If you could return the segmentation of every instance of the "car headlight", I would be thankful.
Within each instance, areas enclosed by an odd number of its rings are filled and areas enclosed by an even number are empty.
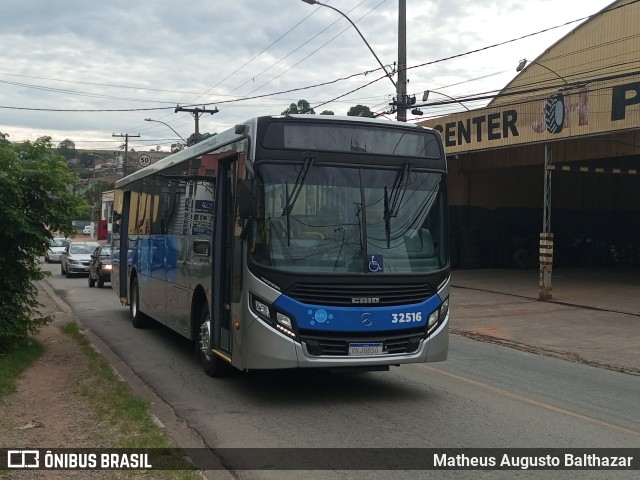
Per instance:
[[[292,338],[296,338],[295,328],[293,320],[287,315],[275,309],[272,305],[250,293],[250,306],[251,310],[277,330]]]
[[[73,264],[77,264],[81,263],[77,260],[69,258],[68,261],[68,263]]]
[[[112,265],[110,264],[103,264],[102,263],[101,268],[105,270],[110,270],[112,269]]]

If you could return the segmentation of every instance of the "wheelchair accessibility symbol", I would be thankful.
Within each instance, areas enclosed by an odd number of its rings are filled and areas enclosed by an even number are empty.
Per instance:
[[[383,272],[384,270],[384,260],[382,255],[371,255],[370,258],[368,265],[369,272],[375,273],[378,272]]]

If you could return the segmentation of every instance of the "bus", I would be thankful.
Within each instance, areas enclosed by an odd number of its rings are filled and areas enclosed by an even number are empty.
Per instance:
[[[133,326],[139,328],[153,320],[190,339],[206,373],[215,377],[231,370],[318,368],[333,370],[385,370],[401,364],[447,360],[450,276],[446,158],[439,132],[412,124],[360,117],[293,115],[256,117],[117,180],[114,199],[112,286],[124,306],[128,305]]]

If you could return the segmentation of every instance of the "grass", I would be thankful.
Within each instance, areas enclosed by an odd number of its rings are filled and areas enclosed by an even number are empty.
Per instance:
[[[17,379],[21,373],[40,357],[44,350],[43,346],[33,339],[26,339],[22,345],[0,356],[0,402],[10,394],[15,392]]]
[[[170,449],[175,447],[161,429],[153,422],[147,402],[131,394],[117,376],[110,366],[90,345],[75,323],[69,323],[60,328],[67,334],[74,338],[80,345],[88,359],[87,371],[78,387],[80,395],[86,399],[103,427],[105,445],[109,448],[151,449]],[[142,472],[135,471],[112,472],[114,478],[159,478],[189,480],[202,479],[198,471],[189,470],[192,466],[176,451],[168,457],[163,457],[163,465],[172,470],[157,470]]]

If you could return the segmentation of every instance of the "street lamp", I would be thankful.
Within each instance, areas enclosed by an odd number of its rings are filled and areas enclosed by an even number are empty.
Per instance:
[[[441,95],[450,99],[456,102],[468,111],[470,111],[470,109],[460,101],[457,99],[441,92],[433,90],[427,90],[423,92],[422,102],[427,102],[430,93],[432,92]],[[423,115],[423,111],[419,108],[422,107],[429,106],[428,104],[422,103],[423,104],[415,105],[414,109],[410,112],[414,115],[419,116]]]
[[[146,118],[145,121],[161,123],[163,124],[172,130],[185,144],[187,143],[185,139],[176,132],[171,126],[166,123],[162,121],[156,120],[150,118]]]
[[[326,7],[331,9],[335,11],[348,20],[358,33],[377,61],[387,76],[396,88],[396,84],[387,71],[386,68],[380,60],[372,48],[356,25],[348,16],[336,8],[332,6],[327,4],[321,3],[315,0],[301,0],[304,2],[311,5],[317,5]]]
[[[517,72],[521,72],[529,62],[530,64],[534,63],[543,68],[544,68],[552,73],[564,82],[565,85],[568,85],[568,83],[563,77],[553,70],[545,65],[534,60],[535,61],[528,61],[526,58],[521,60],[520,61],[516,69]]]
[[[446,94],[438,91],[432,90],[425,90],[423,94],[422,102],[426,102],[427,101],[430,93],[432,92],[441,95],[450,99],[456,102],[466,109],[467,111],[471,110],[465,105],[457,99]]]

